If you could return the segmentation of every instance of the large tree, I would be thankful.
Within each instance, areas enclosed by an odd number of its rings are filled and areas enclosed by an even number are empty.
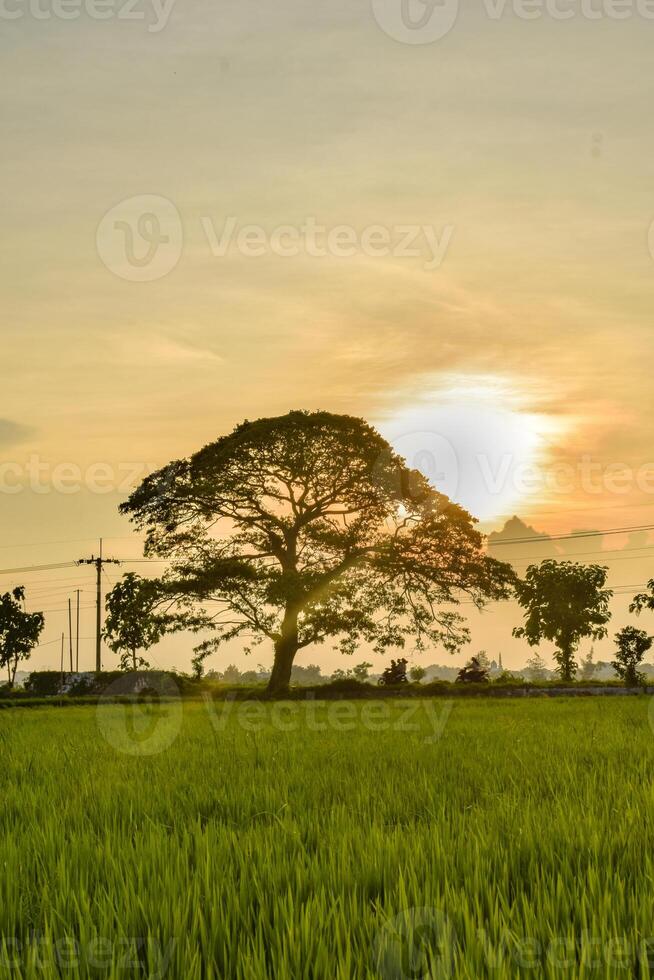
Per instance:
[[[195,630],[200,620],[213,634],[197,648],[203,657],[222,643],[240,636],[253,643],[268,639],[274,647],[274,663],[268,690],[276,694],[287,689],[297,651],[331,637],[343,652],[352,653],[361,640],[371,644],[376,651],[403,646],[410,635],[419,648],[429,641],[456,652],[469,636],[464,620],[453,607],[465,596],[477,605],[509,595],[514,576],[509,566],[488,557],[472,516],[435,490],[420,473],[409,469],[387,442],[362,419],[328,413],[295,411],[283,416],[244,423],[188,459],[176,461],[148,477],[121,508],[146,535],[146,555],[172,559],[171,567],[160,584],[163,597],[178,601],[180,628],[188,615]]]
[[[572,681],[578,668],[574,655],[581,640],[587,637],[597,640],[607,635],[607,624],[610,618],[609,603],[613,592],[604,588],[608,569],[604,567],[550,559],[528,567],[524,581],[516,583],[517,599],[525,611],[525,624],[513,630],[513,636],[526,638],[531,647],[546,641],[554,642],[556,647],[555,658],[562,681]]]
[[[32,649],[37,645],[44,626],[44,618],[42,613],[29,613],[24,610],[25,591],[21,586],[0,596],[0,667],[6,667],[9,686],[13,687],[19,662],[29,659]]]

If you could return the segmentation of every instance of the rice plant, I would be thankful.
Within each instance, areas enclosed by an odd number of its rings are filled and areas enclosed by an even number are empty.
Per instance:
[[[654,969],[654,738],[649,723],[648,698],[405,702],[215,706],[199,703],[24,709],[0,713],[0,789],[0,977],[72,977],[315,978],[539,977],[649,977]]]

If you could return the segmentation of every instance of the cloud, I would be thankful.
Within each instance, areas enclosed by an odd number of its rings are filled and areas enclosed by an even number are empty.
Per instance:
[[[0,418],[0,449],[22,442],[29,438],[36,431],[31,427],[6,419]]]

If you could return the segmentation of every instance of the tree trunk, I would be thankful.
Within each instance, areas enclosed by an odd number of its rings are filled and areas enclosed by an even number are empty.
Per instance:
[[[267,693],[278,696],[288,692],[294,658],[299,647],[298,636],[298,611],[287,608],[282,625],[282,631],[274,646],[275,652],[273,667],[267,689]]]
[[[559,673],[563,682],[573,682],[574,676],[572,664],[574,652],[572,644],[562,641],[559,647],[557,659],[559,666]]]

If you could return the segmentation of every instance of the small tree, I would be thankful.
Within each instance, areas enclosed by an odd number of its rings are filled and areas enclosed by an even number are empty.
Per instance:
[[[626,686],[631,687],[644,683],[646,677],[637,670],[645,655],[651,649],[654,638],[648,635],[645,631],[639,630],[631,626],[627,626],[617,633],[615,638],[618,649],[616,659],[612,662],[612,666],[620,678],[624,681]]]
[[[350,669],[352,670],[347,672],[355,679],[361,682],[366,682],[369,678],[369,670],[373,665],[368,662],[363,662]]]
[[[134,573],[128,573],[114,586],[106,601],[107,616],[104,633],[105,638],[112,652],[121,653],[120,666],[122,670],[137,670],[141,667],[150,667],[145,659],[137,655],[138,650],[147,650],[160,641],[172,618],[156,611],[161,603],[161,594],[156,581],[142,578]]]
[[[9,687],[13,687],[19,662],[29,659],[33,648],[37,645],[44,626],[44,618],[42,613],[27,613],[23,607],[25,592],[24,587],[17,587],[11,592],[4,593],[0,598],[0,666],[7,669]]]
[[[587,637],[597,640],[607,635],[607,624],[610,618],[609,604],[613,592],[604,588],[608,569],[601,566],[549,560],[528,567],[525,580],[517,583],[516,592],[519,603],[525,610],[525,625],[514,629],[513,636],[526,638],[529,645],[534,646],[546,640],[556,643],[555,659],[562,681],[572,681],[578,667],[574,655],[580,641]]]
[[[294,664],[292,671],[291,679],[293,683],[303,685],[316,685],[324,683],[327,679],[322,675],[321,666],[314,664],[302,665]]]
[[[408,683],[407,672],[407,668],[408,662],[406,658],[401,658],[397,660],[391,660],[391,665],[385,668],[378,683],[383,686],[395,686]]]
[[[484,683],[489,681],[489,667],[481,661],[480,654],[472,657],[465,666],[461,668],[457,677],[456,683]]]
[[[581,666],[581,680],[592,680],[597,670],[597,666],[594,661],[594,650],[592,646],[590,651],[582,661]]]
[[[537,652],[527,660],[525,674],[530,681],[541,681],[547,679],[548,673],[545,662],[539,654]]]
[[[419,684],[424,678],[426,675],[426,670],[423,666],[415,665],[410,668],[409,675],[412,681]]]

